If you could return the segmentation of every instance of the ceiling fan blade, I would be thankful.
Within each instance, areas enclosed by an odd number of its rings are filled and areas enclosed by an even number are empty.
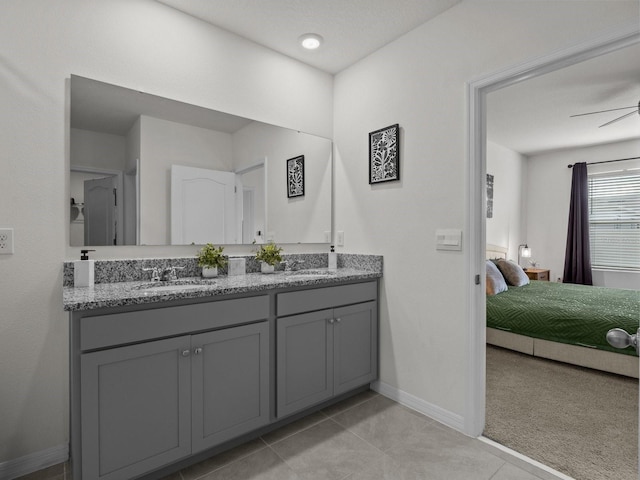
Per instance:
[[[637,113],[640,113],[639,110],[638,110],[631,112],[617,118],[604,124],[599,126],[599,128],[612,124]]]
[[[570,117],[575,117],[589,115],[614,111],[632,108],[638,108],[638,106],[631,106],[627,107],[624,107],[599,111],[597,111],[586,113],[580,114],[570,115]]]

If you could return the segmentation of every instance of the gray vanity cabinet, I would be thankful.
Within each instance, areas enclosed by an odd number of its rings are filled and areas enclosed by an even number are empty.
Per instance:
[[[328,399],[333,395],[333,328],[329,322],[333,317],[332,309],[277,319],[277,416],[281,417],[298,411]]]
[[[120,480],[135,478],[245,434],[270,422],[270,349],[268,312],[269,299],[267,296],[79,318],[81,345],[99,349],[82,352],[79,356],[79,391],[81,447],[73,436],[73,453],[83,460],[77,465],[74,461],[74,477],[83,479]],[[146,331],[147,338],[166,328],[184,332],[171,337],[132,343]],[[107,339],[102,334],[105,324],[120,330]]]
[[[339,304],[359,302],[351,305],[277,318],[277,416],[283,417],[312,406],[332,397],[369,383],[377,378],[377,302],[373,300],[377,296],[376,283],[359,284],[289,293],[278,296],[278,313],[296,311],[322,304]]]
[[[190,351],[190,340],[188,336],[116,348],[82,355],[81,364],[82,420],[82,479],[124,479],[131,478],[189,455],[191,451],[191,395],[190,358],[182,353]]]
[[[269,329],[267,321],[254,324],[196,335],[192,337],[193,350],[191,375],[192,381],[192,416],[193,452],[204,450],[261,427],[269,422]]]
[[[314,288],[271,290],[260,294],[189,303],[111,308],[71,312],[71,333],[71,461],[74,477],[86,480],[122,480],[163,474],[177,463],[188,463],[191,456],[223,448],[231,440],[256,434],[264,427],[287,422],[286,417],[368,384],[377,378],[378,355],[377,294],[378,284],[376,280]]]

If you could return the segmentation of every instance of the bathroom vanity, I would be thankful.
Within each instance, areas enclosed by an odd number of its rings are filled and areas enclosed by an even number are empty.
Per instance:
[[[65,309],[70,311],[71,458],[74,478],[115,480],[159,476],[271,430],[364,387],[378,377],[378,282],[382,272],[347,268],[321,274],[250,274],[238,277],[222,277],[200,286],[195,280],[191,289],[177,285],[162,289],[139,282],[98,284],[93,288],[64,287]]]

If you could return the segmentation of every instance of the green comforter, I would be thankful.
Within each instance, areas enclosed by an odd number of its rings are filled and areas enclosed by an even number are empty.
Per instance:
[[[635,355],[635,350],[631,347],[621,350],[609,346],[606,340],[606,332],[612,328],[621,328],[632,334],[638,330],[640,318],[640,291],[617,289],[540,281],[533,281],[528,285],[517,287],[509,286],[508,291],[492,296],[487,296],[487,326],[493,328],[551,341],[589,347],[604,350]]]

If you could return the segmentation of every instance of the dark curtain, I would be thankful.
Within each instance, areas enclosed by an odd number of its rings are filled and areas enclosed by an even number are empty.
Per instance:
[[[569,218],[563,279],[564,283],[592,285],[592,272],[590,256],[589,226],[588,193],[587,164],[583,162],[574,164],[573,168]]]

